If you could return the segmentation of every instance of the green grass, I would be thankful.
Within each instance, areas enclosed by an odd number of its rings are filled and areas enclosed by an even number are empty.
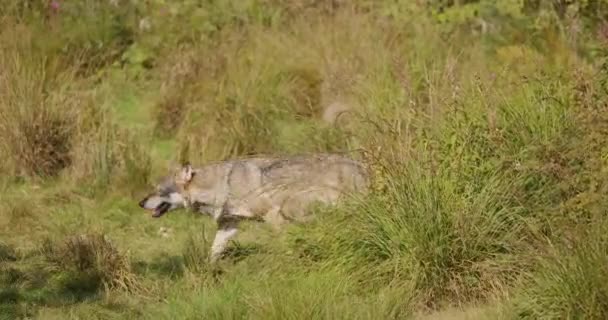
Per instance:
[[[608,97],[606,93],[606,38],[592,8],[582,3],[571,16],[559,17],[559,7],[523,8],[515,1],[498,5],[482,1],[442,8],[434,1],[422,6],[406,1],[311,2],[275,1],[149,3],[145,5],[133,2],[69,4],[61,0],[58,13],[39,3],[24,4],[14,0],[0,10],[0,151],[4,156],[0,170],[0,319],[489,319],[602,319],[606,312],[606,191],[608,187]],[[209,245],[215,230],[211,219],[182,209],[155,220],[136,204],[171,166],[185,159],[196,163],[262,153],[274,155],[364,149],[374,177],[371,195],[332,207],[315,208],[313,221],[279,230],[248,221],[217,266],[207,263]],[[323,120],[324,109],[337,102],[349,110],[336,124]]]
[[[523,287],[521,295],[515,304],[515,309],[519,317],[529,319],[543,319],[566,318],[570,319],[587,318],[602,318],[608,308],[604,301],[608,292],[605,283],[606,242],[605,221],[590,227],[586,231],[579,231],[579,237],[568,240],[572,241],[567,248],[552,248],[548,256],[541,259],[538,269],[527,278],[527,286]]]

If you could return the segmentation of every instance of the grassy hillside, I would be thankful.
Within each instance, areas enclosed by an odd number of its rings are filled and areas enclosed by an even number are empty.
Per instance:
[[[0,319],[604,319],[608,311],[608,118],[608,30],[606,1],[447,1],[371,0],[115,1],[7,0],[0,12],[0,178]],[[315,210],[315,220],[305,225],[290,225],[279,233],[262,224],[248,223],[230,247],[228,257],[215,267],[206,262],[209,244],[215,230],[211,220],[182,209],[154,220],[136,204],[173,165],[187,159],[195,164],[256,154],[285,155],[315,151],[351,151],[374,169],[373,192],[363,200]]]

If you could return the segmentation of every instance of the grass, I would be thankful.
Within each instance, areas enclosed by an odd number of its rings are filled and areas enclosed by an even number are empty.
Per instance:
[[[586,4],[570,8],[572,15],[560,16],[560,6],[521,7],[518,1],[497,5],[482,1],[461,5],[415,4],[408,1],[308,2],[255,0],[231,3],[91,2],[72,4],[61,1],[57,10],[38,2],[9,1],[0,11],[0,150],[4,156],[0,171],[0,319],[160,318],[251,319],[602,319],[606,312],[606,202],[608,154],[606,44],[602,23]],[[186,159],[195,163],[256,154],[286,154],[364,149],[361,158],[373,168],[373,191],[365,198],[313,209],[316,218],[304,225],[290,225],[280,232],[253,222],[247,222],[219,265],[206,262],[214,227],[210,219],[181,209],[154,220],[136,204],[171,166]],[[337,106],[346,111],[336,122],[327,116]]]
[[[529,284],[524,288],[520,298],[515,305],[519,317],[529,319],[550,319],[562,317],[569,318],[601,318],[606,312],[607,306],[604,299],[608,291],[604,284],[606,275],[603,266],[606,262],[605,245],[605,227],[604,223],[590,228],[592,230],[581,232],[580,239],[574,239],[568,250],[562,249],[553,250],[548,257],[542,259],[538,270],[529,277]]]

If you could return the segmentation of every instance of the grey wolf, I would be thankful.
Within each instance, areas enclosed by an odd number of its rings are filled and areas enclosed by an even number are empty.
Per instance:
[[[147,197],[140,202],[140,206],[154,211],[153,216],[158,217],[171,210],[181,207],[189,207],[199,212],[208,214],[216,221],[218,228],[211,249],[211,260],[215,261],[223,252],[228,241],[236,235],[239,222],[245,219],[252,219],[266,222],[279,229],[283,224],[294,221],[306,221],[309,217],[308,207],[314,203],[335,204],[342,198],[353,193],[365,193],[368,188],[368,173],[363,164],[348,157],[336,154],[315,154],[280,158],[258,158],[227,161],[195,168],[189,163],[185,164],[171,176],[155,194]]]
[[[139,203],[140,207],[153,212],[152,217],[158,218],[168,212],[185,207],[184,199],[178,190],[175,179],[175,174],[171,174],[160,179],[159,183],[156,184],[155,191],[146,195]],[[236,162],[249,162],[255,165],[262,166],[269,164],[275,159],[271,158],[257,157],[259,158],[251,158],[217,162],[196,169],[205,171],[210,174],[207,181],[210,185],[214,185],[219,189],[222,184],[221,177],[222,173],[226,173]],[[200,205],[198,212],[210,214],[213,209],[217,210],[217,207],[210,204],[207,206]],[[221,203],[222,199],[218,198],[216,202]],[[181,167],[172,169],[178,171]]]

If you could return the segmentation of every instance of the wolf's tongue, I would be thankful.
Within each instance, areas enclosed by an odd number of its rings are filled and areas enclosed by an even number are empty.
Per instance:
[[[160,217],[166,213],[170,207],[170,204],[165,202],[163,202],[155,209],[154,210],[154,214],[153,212],[152,217],[156,218]]]

